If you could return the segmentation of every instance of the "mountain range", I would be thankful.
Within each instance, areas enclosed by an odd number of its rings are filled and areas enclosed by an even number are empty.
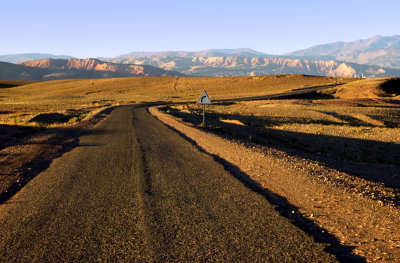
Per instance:
[[[396,35],[390,37],[374,36],[368,39],[354,41],[352,42],[338,42],[311,47],[306,49],[284,54],[283,57],[294,58],[298,58],[316,60],[334,60],[352,62],[360,64],[377,65],[383,67],[387,67],[400,69],[400,35]]]
[[[339,42],[311,47],[307,49],[292,52],[282,55],[271,55],[248,48],[230,49],[211,49],[200,51],[172,51],[150,52],[133,52],[112,58],[90,59],[77,59],[70,56],[33,53],[6,55],[0,56],[0,60],[20,64],[0,63],[0,78],[17,79],[30,79],[41,80],[65,78],[95,78],[141,76],[180,76],[184,74],[190,76],[236,76],[282,74],[300,74],[345,77],[377,77],[400,76],[400,36],[383,37],[375,36],[369,39],[346,42]]]
[[[16,64],[4,62],[0,62],[0,79],[29,80],[51,80],[62,79],[85,78],[114,78],[121,77],[144,76],[184,76],[181,73],[172,71],[165,70],[146,65],[127,65],[105,62],[95,59],[48,59],[35,60],[23,62]]]
[[[334,61],[310,60],[282,58],[278,57],[249,57],[227,56],[205,57],[157,57],[133,57],[117,58],[109,60],[115,63],[149,65],[167,70],[172,70],[193,76],[249,76],[279,74],[301,74],[322,76],[343,77],[359,77],[363,76],[370,77],[377,77],[400,76],[400,69],[384,68],[377,66],[361,65],[354,63],[350,63]]]
[[[134,57],[144,57],[148,58],[155,57],[179,57],[183,58],[202,57],[222,57],[226,56],[245,57],[270,57],[266,54],[249,48],[239,48],[237,49],[210,49],[199,51],[190,52],[188,51],[171,51],[149,52],[133,52],[119,56],[115,57],[114,60],[128,59]]]
[[[66,55],[58,55],[38,53],[24,53],[20,54],[16,54],[0,55],[0,61],[12,63],[17,63],[32,60],[36,60],[49,58],[56,59],[65,59],[74,58],[74,57]]]

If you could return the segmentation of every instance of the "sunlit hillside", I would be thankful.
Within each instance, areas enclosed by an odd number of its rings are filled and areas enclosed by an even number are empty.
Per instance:
[[[197,101],[203,90],[207,91],[212,100],[271,94],[315,86],[349,82],[353,79],[305,76],[301,75],[276,75],[272,76],[248,77],[199,77],[195,78],[187,77],[141,77],[106,79],[64,80],[38,82],[16,87],[0,89],[0,122],[5,123],[15,122],[24,123],[40,113],[58,112],[64,114],[73,110],[78,110],[86,113],[107,106],[143,102],[166,101]]]

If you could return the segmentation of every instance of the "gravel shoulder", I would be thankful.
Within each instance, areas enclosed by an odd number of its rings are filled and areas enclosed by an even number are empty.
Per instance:
[[[400,212],[397,206],[371,198],[351,189],[352,185],[362,185],[366,187],[380,187],[360,178],[355,178],[343,172],[330,168],[318,161],[289,155],[285,152],[255,144],[250,145],[220,137],[210,132],[205,132],[188,123],[184,123],[177,118],[165,114],[153,107],[148,110],[160,120],[177,131],[193,143],[222,163],[227,163],[239,168],[241,172],[248,176],[248,180],[258,183],[262,188],[267,189],[287,201],[286,206],[294,205],[293,214],[299,213],[303,218],[307,218],[339,239],[341,244],[347,247],[354,247],[354,253],[366,258],[370,262],[400,262]],[[386,191],[383,187],[375,191]]]
[[[108,116],[115,107],[110,108],[103,108],[93,112],[91,116],[74,125],[64,126],[53,128],[37,134],[10,141],[0,149],[0,204],[3,203],[16,193],[32,179],[38,174],[48,168],[52,161],[54,159],[69,151],[78,145],[79,137],[85,134]]]

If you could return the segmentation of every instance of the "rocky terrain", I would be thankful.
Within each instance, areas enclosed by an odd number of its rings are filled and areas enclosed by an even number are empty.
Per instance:
[[[106,72],[129,76],[181,76],[184,75],[177,72],[173,72],[166,70],[161,69],[146,65],[125,65],[107,62],[95,59],[90,58],[86,59],[52,59],[48,58],[48,59],[37,60],[22,62],[18,64],[32,67],[41,68],[71,70],[100,71]]]
[[[279,74],[302,74],[322,76],[341,77],[360,77],[362,74],[367,77],[377,77],[400,76],[400,70],[385,68],[378,66],[363,66],[353,63],[349,63],[332,61],[293,59],[274,57],[255,57],[227,56],[175,57],[165,56],[161,57],[157,56],[148,56],[126,56],[109,60],[116,63],[131,64],[150,65],[168,70],[178,71],[188,75],[205,76],[249,76]]]
[[[183,76],[183,74],[146,65],[123,65],[105,62],[95,59],[49,59],[36,60],[24,62],[17,64],[8,63],[4,62],[0,62],[0,79],[27,80],[38,80],[42,81],[47,80],[68,79],[105,78],[113,78],[139,76]]]

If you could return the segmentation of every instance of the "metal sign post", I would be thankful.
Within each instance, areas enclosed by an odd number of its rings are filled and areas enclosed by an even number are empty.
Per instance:
[[[203,104],[203,122],[202,122],[204,126],[205,124],[205,104]]]
[[[202,126],[205,126],[205,105],[207,104],[211,104],[211,101],[207,93],[205,92],[207,91],[203,91],[203,92],[198,101],[197,102],[198,104],[202,104],[203,106],[203,119]]]

